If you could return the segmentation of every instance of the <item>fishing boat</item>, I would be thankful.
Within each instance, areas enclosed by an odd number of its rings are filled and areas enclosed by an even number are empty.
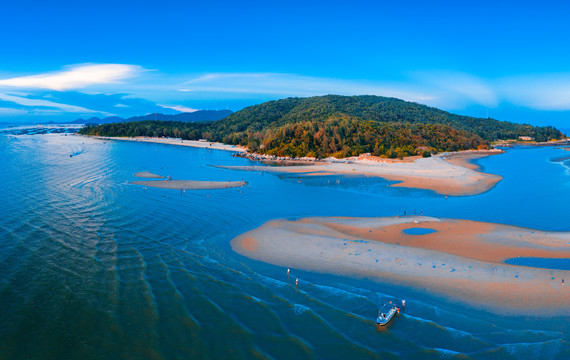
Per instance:
[[[388,324],[394,316],[395,314],[399,314],[401,307],[397,305],[393,301],[389,301],[389,302],[385,304],[380,308],[378,313],[378,317],[376,321],[379,326],[384,326]],[[402,309],[403,307],[405,303],[406,302],[402,301]]]

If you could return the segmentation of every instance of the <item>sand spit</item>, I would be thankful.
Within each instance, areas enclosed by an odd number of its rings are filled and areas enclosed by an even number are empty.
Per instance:
[[[296,220],[279,219],[271,221],[232,240],[231,245],[235,251],[247,257],[281,266],[358,278],[366,278],[377,282],[410,288],[452,302],[503,315],[548,316],[570,316],[570,284],[564,284],[562,280],[570,281],[570,271],[508,265],[504,260],[517,257],[570,258],[570,233],[540,231],[498,224],[462,220],[442,219],[420,216],[415,217],[367,218],[304,218]],[[426,228],[438,231],[425,235],[409,235],[402,231],[411,228]]]
[[[503,177],[477,171],[477,166],[471,164],[470,160],[504,152],[501,150],[488,150],[466,151],[454,153],[448,153],[428,158],[415,157],[402,160],[396,160],[380,158],[365,155],[358,158],[351,158],[340,161],[315,161],[309,158],[306,164],[295,166],[269,167],[259,166],[244,167],[234,166],[220,167],[237,170],[247,170],[294,174],[306,176],[332,175],[336,174],[343,175],[349,174],[367,176],[375,176],[399,182],[390,186],[426,189],[431,190],[443,195],[460,196],[477,195],[492,189]],[[205,141],[194,141],[169,138],[137,137],[130,138],[124,137],[95,137],[91,138],[106,140],[115,140],[156,143],[204,148],[246,153],[248,148]],[[269,160],[276,160],[271,157],[259,155],[260,159]],[[289,159],[294,162],[299,160]]]
[[[151,181],[135,181],[129,182],[129,184],[142,185],[147,187],[151,187],[164,189],[183,190],[206,190],[221,189],[241,187],[247,185],[248,183],[244,181],[227,181],[223,182],[207,181],[172,180],[162,181],[153,180]]]
[[[134,174],[135,177],[153,179],[161,179],[166,177],[159,175],[152,173],[148,171],[144,171],[142,172],[138,172]]]
[[[143,137],[113,137],[91,136],[91,138],[103,140],[115,140],[126,141],[143,142],[164,144],[202,148],[238,152],[245,152],[248,150],[245,148],[240,146],[230,145],[214,142],[202,141],[184,140],[172,138],[165,138]]]
[[[419,158],[409,162],[404,161],[400,162],[372,160],[368,159],[357,159],[350,162],[319,162],[312,165],[275,167],[255,166],[228,166],[223,168],[238,170],[255,171],[260,171],[281,174],[295,174],[301,176],[315,176],[332,174],[345,175],[375,176],[399,182],[390,186],[401,187],[418,188],[432,190],[442,195],[459,196],[476,195],[490,190],[502,177],[477,171],[467,167],[451,163],[441,156],[434,156],[427,158]],[[487,156],[498,152],[479,153],[468,153],[453,156],[455,160],[461,159],[461,155],[468,158]]]
[[[458,152],[453,152],[443,153],[438,155],[448,162],[452,164],[468,168],[477,171],[481,168],[477,165],[471,161],[489,156],[503,154],[505,151],[498,149],[492,149],[490,150],[470,150]]]

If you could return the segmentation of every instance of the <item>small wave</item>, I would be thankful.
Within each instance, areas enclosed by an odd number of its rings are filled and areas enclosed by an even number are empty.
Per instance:
[[[438,327],[447,331],[452,338],[456,339],[464,337],[470,337],[474,336],[471,333],[461,330],[446,326],[439,324],[432,320],[420,318],[412,315],[406,314],[406,318],[414,320],[425,324],[434,325]]]
[[[522,356],[535,359],[552,359],[556,357],[560,350],[561,342],[557,340],[555,341],[550,341],[535,343],[523,343],[505,344],[502,346],[506,351],[510,355],[517,357]]]
[[[254,296],[250,295],[249,296],[250,298],[260,303],[264,304],[265,302],[258,298]]]
[[[267,284],[269,285],[273,285],[279,287],[283,287],[288,285],[289,284],[279,280],[277,280],[273,278],[259,274],[257,274],[261,279],[262,282]]]
[[[462,353],[448,349],[438,348],[433,348],[433,350],[435,350],[439,352],[441,357],[444,359],[452,358],[453,357],[457,355],[459,355]]]
[[[310,308],[300,304],[294,304],[290,307],[292,307],[292,311],[297,315],[300,315],[308,311],[310,311]]]
[[[330,286],[324,285],[313,284],[314,287],[327,293],[331,295],[339,296],[343,296],[347,298],[356,298],[367,299],[367,297],[357,293]]]
[[[82,180],[72,184],[69,185],[72,187],[80,187],[87,184],[104,179],[104,177],[103,176],[100,176],[96,177],[89,179]]]

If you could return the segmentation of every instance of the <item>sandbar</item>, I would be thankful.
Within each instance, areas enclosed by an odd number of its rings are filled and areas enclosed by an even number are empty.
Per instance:
[[[518,257],[570,258],[570,233],[541,231],[499,224],[462,220],[410,216],[375,218],[310,218],[273,220],[232,240],[231,245],[235,251],[250,258],[285,267],[371,280],[381,284],[404,287],[443,300],[496,314],[516,316],[521,315],[532,317],[551,316],[570,316],[570,284],[564,284],[563,279],[570,282],[570,271],[539,268],[506,264],[505,260]],[[424,235],[409,235],[401,231],[409,228],[425,228],[437,231]]]
[[[135,181],[129,182],[129,184],[142,185],[148,187],[177,190],[206,190],[221,189],[241,187],[247,185],[248,183],[244,181],[222,181],[218,182],[214,181],[201,181],[179,180],[166,180],[162,181],[156,180],[151,180],[149,181]]]
[[[480,172],[470,161],[476,158],[503,153],[502,149],[464,151],[453,153],[447,153],[427,158],[414,157],[406,158],[402,160],[396,159],[379,158],[364,154],[356,158],[350,158],[339,161],[317,161],[312,158],[300,165],[296,159],[285,160],[290,166],[219,166],[223,168],[238,170],[247,170],[294,174],[305,176],[346,175],[374,176],[398,182],[389,186],[415,188],[431,190],[439,194],[453,196],[467,196],[480,194],[490,190],[501,180],[502,176]],[[242,153],[248,152],[246,147],[203,141],[196,141],[171,138],[139,137],[108,137],[92,136],[92,138],[104,140],[117,140],[155,143],[204,148]],[[258,155],[266,161],[276,161],[271,157]]]
[[[152,173],[148,171],[144,171],[142,172],[138,172],[133,175],[136,177],[143,178],[156,179],[160,179],[165,177],[163,176]]]
[[[493,155],[496,155],[504,153],[504,150],[494,149],[491,150],[471,150],[456,152],[451,152],[443,153],[438,155],[448,162],[456,165],[465,167],[474,170],[479,170],[480,166],[471,161]]]
[[[279,174],[294,174],[300,176],[320,176],[333,174],[342,175],[355,175],[371,177],[378,177],[398,182],[390,186],[397,187],[417,188],[431,190],[442,195],[459,196],[477,195],[490,190],[501,180],[501,176],[476,171],[473,166],[465,166],[470,159],[501,153],[503,151],[494,151],[482,152],[473,153],[458,153],[452,157],[457,162],[460,158],[463,163],[457,164],[447,160],[449,153],[444,156],[434,156],[427,158],[415,158],[409,161],[395,161],[387,159],[380,160],[363,157],[343,162],[318,162],[302,166],[221,166],[227,169],[251,171],[260,171]]]

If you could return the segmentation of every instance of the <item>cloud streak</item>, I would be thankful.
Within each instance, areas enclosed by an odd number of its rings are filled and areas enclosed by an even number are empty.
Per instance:
[[[394,97],[451,110],[461,110],[474,105],[492,108],[507,104],[543,111],[570,111],[570,73],[493,78],[487,79],[467,73],[435,70],[409,73],[409,80],[397,82],[389,82],[362,80],[351,80],[314,77],[291,74],[267,73],[217,73],[207,74],[190,79],[176,88],[178,92],[190,98],[206,98],[214,93],[229,98],[250,98],[262,96],[272,98],[295,96],[312,96],[329,94],[352,95],[376,95]]]
[[[50,108],[59,110],[64,112],[73,113],[100,113],[97,111],[91,110],[83,107],[65,104],[58,103],[46,100],[40,99],[33,99],[25,97],[18,96],[0,93],[0,100],[32,108]]]
[[[570,73],[564,73],[562,74],[549,74],[541,76],[529,76],[510,78],[505,79],[498,84],[499,90],[504,96],[506,100],[516,105],[527,107],[537,110],[556,111],[561,111],[570,110]]]
[[[448,106],[456,107],[460,108],[473,103],[489,107],[494,107],[498,106],[500,94],[495,88],[493,84],[480,78],[466,73],[446,71],[431,71],[427,72],[422,72],[412,73],[410,81],[417,84],[417,86],[434,95],[434,99],[437,99]]]
[[[364,94],[396,97],[411,101],[423,102],[433,99],[431,95],[416,89],[412,86],[400,84],[380,83],[371,82],[366,80],[349,80],[313,77],[293,74],[267,73],[214,73],[201,76],[187,81],[178,87],[178,91],[192,94],[209,93],[220,93],[229,96],[260,95],[278,97],[286,97],[290,96],[301,97],[331,94],[350,95],[360,95]]]
[[[173,75],[157,72],[149,72],[139,65],[117,64],[83,64],[68,66],[60,71],[0,80],[0,99],[3,103],[0,116],[11,113],[20,114],[24,111],[69,114],[86,114],[117,115],[125,117],[155,112],[159,108],[169,111],[189,112],[204,107],[224,107],[233,104],[235,109],[269,100],[290,97],[304,97],[330,94],[349,95],[377,95],[404,99],[456,112],[460,112],[471,107],[492,109],[507,108],[511,105],[522,108],[544,111],[570,111],[570,73],[486,78],[463,72],[438,70],[410,72],[402,81],[390,81],[317,77],[287,73],[209,73],[198,75]]]
[[[29,89],[45,89],[61,91],[86,88],[93,85],[110,84],[119,84],[124,80],[135,76],[144,69],[138,65],[115,64],[84,64],[80,65],[69,66],[64,70],[56,72],[12,78],[0,80],[0,86]]]
[[[159,104],[159,106],[165,109],[170,109],[175,110],[181,112],[195,112],[199,110],[188,107],[180,105],[165,105]]]

